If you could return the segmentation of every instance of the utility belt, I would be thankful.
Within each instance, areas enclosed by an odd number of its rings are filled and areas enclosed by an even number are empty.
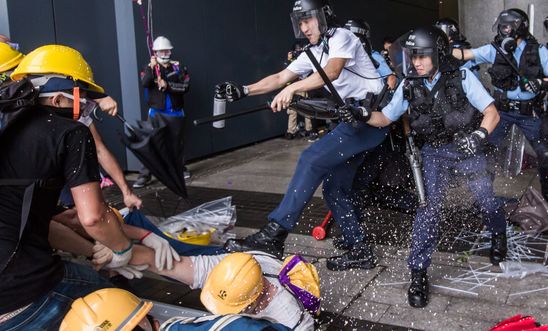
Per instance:
[[[345,103],[348,104],[355,106],[362,106],[369,110],[371,110],[378,96],[370,92],[369,91],[364,99],[350,98],[345,99]]]
[[[504,112],[514,113],[518,113],[522,115],[531,116],[539,116],[543,111],[543,95],[540,94],[530,100],[512,100],[507,98],[506,92],[497,90],[494,94],[495,103],[497,110]]]

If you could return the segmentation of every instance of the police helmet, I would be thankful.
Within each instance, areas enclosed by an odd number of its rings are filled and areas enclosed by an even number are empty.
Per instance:
[[[458,23],[454,20],[450,18],[442,18],[438,20],[437,20],[434,25],[435,26],[443,31],[448,37],[451,41],[457,41],[465,39],[461,34],[460,31]]]
[[[305,39],[306,37],[300,29],[299,22],[304,19],[315,17],[318,19],[320,33],[323,34],[331,27],[335,25],[335,16],[327,0],[297,0],[294,4],[292,11],[290,15],[295,36],[298,39]]]
[[[368,23],[364,20],[355,18],[356,19],[350,19],[345,23],[344,28],[354,33],[360,40],[369,39],[370,37],[370,27]]]
[[[402,45],[403,57],[403,66],[405,77],[429,77],[436,72],[440,65],[450,57],[451,51],[447,35],[440,29],[434,26],[426,26],[411,30],[404,40]],[[430,56],[434,67],[431,71],[423,75],[418,75],[412,63],[413,56]]]
[[[516,8],[510,8],[512,9],[505,10],[500,13],[492,27],[493,32],[496,32],[499,37],[503,38],[510,37],[512,38],[525,37],[528,35],[529,23],[529,19],[527,14],[523,10]]]

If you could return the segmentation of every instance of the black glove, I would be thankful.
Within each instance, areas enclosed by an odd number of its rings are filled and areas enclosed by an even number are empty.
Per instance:
[[[475,155],[480,149],[484,142],[487,137],[488,133],[486,129],[482,127],[469,134],[462,132],[455,133],[454,140],[458,151],[462,153],[468,157]]]
[[[359,121],[367,122],[371,117],[371,113],[363,106],[358,106],[346,105],[339,109],[339,116],[341,121],[347,123],[351,123],[353,124]]]
[[[241,99],[249,94],[247,87],[241,85],[234,82],[227,82],[216,85],[215,90],[215,94],[219,97],[224,97],[230,102],[236,101]]]
[[[534,80],[529,80],[524,82],[522,88],[523,89],[530,93],[537,94],[541,92],[542,90],[546,90],[548,87],[548,82],[543,80],[544,79],[532,79]]]

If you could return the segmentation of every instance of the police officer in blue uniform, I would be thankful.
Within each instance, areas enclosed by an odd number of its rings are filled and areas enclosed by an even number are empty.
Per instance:
[[[548,88],[548,84],[545,79],[548,75],[548,50],[544,45],[540,45],[534,37],[528,31],[529,19],[526,13],[519,9],[513,8],[501,12],[493,27],[497,34],[494,41],[519,70],[519,76],[513,71],[511,66],[503,56],[490,44],[462,52],[457,50],[453,51],[453,55],[458,59],[473,60],[478,64],[489,63],[494,65],[488,70],[492,84],[495,88],[494,98],[502,120],[488,140],[493,144],[499,146],[513,124],[519,127],[537,154],[538,162],[538,168],[543,196],[548,202],[548,143],[541,138],[541,119],[543,115],[543,99]]]
[[[461,32],[458,23],[454,20],[450,18],[441,18],[435,22],[434,26],[438,27],[440,29],[446,34],[449,40],[450,46],[453,49],[455,49],[461,52],[465,49],[472,49],[471,44],[467,40],[465,36]],[[460,64],[461,66],[470,69],[479,79],[479,65],[472,61],[467,61],[461,60]]]
[[[369,57],[370,57],[377,71],[387,84],[390,90],[394,90],[397,84],[397,77],[387,63],[385,57],[378,52],[372,49],[370,38],[371,30],[369,24],[363,19],[354,18],[349,20],[345,23],[344,27],[355,34],[360,40]]]
[[[284,243],[289,231],[295,226],[317,187],[323,182],[323,196],[350,247],[345,254],[327,259],[327,267],[332,270],[343,270],[351,268],[373,268],[377,264],[372,248],[366,241],[365,234],[359,223],[359,214],[352,203],[352,182],[357,168],[363,159],[363,152],[377,146],[385,139],[387,130],[371,127],[363,122],[355,122],[355,117],[368,118],[370,114],[362,104],[368,93],[378,94],[382,89],[382,82],[373,64],[358,39],[347,29],[335,28],[334,15],[326,0],[301,0],[295,2],[291,16],[296,38],[307,38],[311,44],[309,50],[320,65],[342,99],[352,104],[340,110],[341,123],[332,131],[314,143],[302,153],[283,200],[268,216],[269,222],[260,231],[242,239],[226,241],[225,248],[230,251],[264,250],[279,257],[283,255]],[[288,106],[296,92],[304,92],[322,87],[325,83],[306,54],[302,54],[285,69],[248,86],[227,82],[217,86],[216,93],[226,96],[228,101],[238,100],[246,95],[259,95],[283,88],[273,99],[271,106],[274,111],[280,111]],[[286,86],[286,83],[309,73],[308,77]]]
[[[412,281],[408,291],[408,303],[414,307],[425,307],[428,302],[428,289],[427,270],[431,262],[431,256],[437,244],[438,236],[438,223],[442,216],[441,212],[446,188],[451,176],[457,174],[464,177],[473,196],[481,211],[483,220],[487,227],[492,233],[492,247],[490,253],[491,262],[496,265],[506,257],[506,226],[503,212],[494,196],[491,179],[486,172],[486,157],[481,148],[488,136],[495,128],[500,119],[493,99],[483,87],[479,80],[467,68],[459,69],[458,62],[452,56],[447,36],[439,29],[433,26],[414,29],[408,35],[403,46],[403,69],[406,77],[398,87],[391,102],[379,112],[373,112],[368,124],[381,127],[386,126],[395,121],[409,109],[410,125],[419,139],[424,142],[421,152],[427,206],[418,208],[413,226],[411,250],[408,260],[408,265],[411,270]]]

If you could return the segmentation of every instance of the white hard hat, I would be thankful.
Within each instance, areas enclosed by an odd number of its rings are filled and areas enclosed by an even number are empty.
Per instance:
[[[153,51],[165,50],[169,50],[173,49],[173,47],[170,41],[170,40],[165,37],[161,36],[160,36],[156,38],[153,43]]]

